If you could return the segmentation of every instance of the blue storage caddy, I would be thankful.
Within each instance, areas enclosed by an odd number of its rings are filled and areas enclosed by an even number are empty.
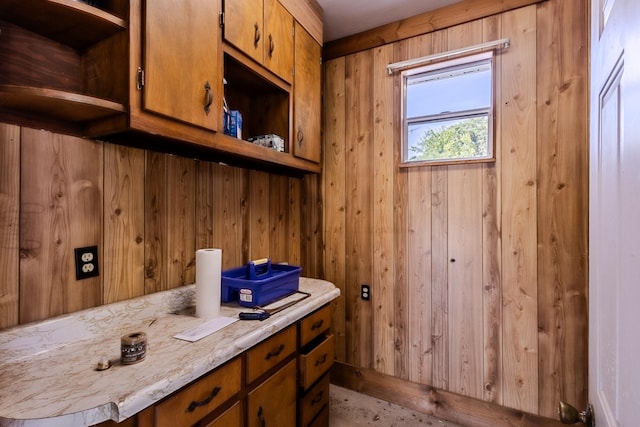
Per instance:
[[[250,307],[263,306],[294,293],[298,290],[301,267],[283,264],[272,264],[269,259],[250,261],[246,266],[226,270],[221,273],[221,302],[238,302],[241,306]]]

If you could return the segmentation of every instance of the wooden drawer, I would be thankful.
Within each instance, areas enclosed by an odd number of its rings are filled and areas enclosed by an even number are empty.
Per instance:
[[[247,351],[246,383],[250,384],[262,375],[295,352],[296,348],[296,327],[293,325]]]
[[[309,425],[310,423],[323,408],[323,407],[329,403],[329,394],[330,378],[329,374],[325,374],[320,381],[313,386],[304,396],[301,400],[300,407],[300,413],[301,425],[305,427]]]
[[[326,405],[322,410],[320,413],[307,427],[328,427],[329,425],[329,405]]]
[[[331,367],[334,357],[334,335],[327,335],[324,340],[306,354],[300,354],[300,386],[305,390],[311,386],[316,381]]]
[[[212,421],[205,424],[204,423],[204,427],[220,427],[239,426],[243,425],[242,420],[242,405],[238,402],[222,414]]]
[[[230,398],[239,392],[241,388],[241,358],[231,361],[178,392],[159,404],[155,408],[155,426],[160,427],[174,427],[180,425],[191,425],[200,420]]]
[[[331,320],[331,313],[330,306],[326,304],[326,306],[309,315],[300,322],[300,345],[303,347],[324,332],[329,329]]]

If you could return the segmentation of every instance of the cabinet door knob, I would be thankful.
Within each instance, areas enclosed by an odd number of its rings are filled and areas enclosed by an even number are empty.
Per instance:
[[[213,101],[213,94],[211,90],[211,87],[208,81],[207,81],[204,86],[205,92],[205,97],[204,110],[207,115],[208,115],[210,111],[210,107]]]
[[[257,48],[261,37],[261,35],[258,23],[256,22],[254,25],[254,31],[255,29],[254,36],[254,48]]]

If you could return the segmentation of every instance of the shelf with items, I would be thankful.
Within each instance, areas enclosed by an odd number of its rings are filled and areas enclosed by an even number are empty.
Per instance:
[[[261,68],[251,67],[251,63],[225,53],[224,57],[225,89],[225,96],[226,104],[230,112],[238,111],[242,118],[242,127],[241,131],[242,139],[246,141],[252,138],[264,135],[275,135],[281,138],[284,142],[281,152],[276,151],[277,154],[287,154],[290,134],[290,120],[292,108],[291,86],[279,79],[271,76],[269,72]]]

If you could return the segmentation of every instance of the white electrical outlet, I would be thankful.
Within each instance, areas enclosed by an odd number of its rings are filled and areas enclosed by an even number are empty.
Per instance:
[[[88,246],[90,247],[74,248],[75,258],[76,280],[80,280],[97,276],[99,275],[97,246]]]

